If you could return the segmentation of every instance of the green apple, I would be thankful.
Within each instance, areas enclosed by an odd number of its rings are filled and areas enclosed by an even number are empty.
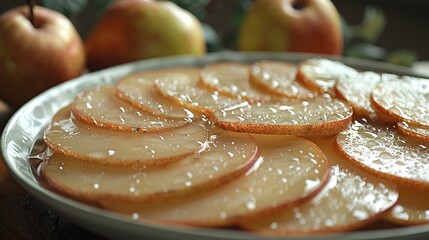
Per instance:
[[[90,33],[85,42],[85,46],[88,60],[88,69],[93,70],[100,69],[115,65],[138,60],[157,57],[182,54],[203,55],[206,51],[204,38],[201,24],[195,16],[171,2],[165,1],[135,0],[114,2],[105,12],[95,27]]]
[[[254,3],[247,12],[239,34],[238,49],[242,51],[280,51],[305,52],[338,55],[342,53],[343,47],[343,43],[341,27],[341,23],[338,11],[330,0],[255,0]]]
[[[34,16],[33,20],[34,26],[30,20],[30,11],[28,6],[22,6],[10,10],[3,13],[0,18],[0,98],[7,103],[13,108],[17,108],[33,97],[45,90],[55,85],[80,75],[85,66],[85,54],[83,44],[81,39],[73,24],[63,15],[53,10],[37,6],[33,8]]]

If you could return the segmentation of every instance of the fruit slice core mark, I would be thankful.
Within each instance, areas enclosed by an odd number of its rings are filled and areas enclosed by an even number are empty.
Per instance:
[[[385,126],[379,126],[363,122],[355,121],[351,128],[340,133],[337,137],[336,142],[336,146],[343,155],[352,162],[363,169],[372,173],[376,176],[398,183],[412,186],[429,188],[429,153],[429,147],[421,143],[410,138],[403,137],[397,134],[395,130]]]
[[[43,164],[42,175],[51,185],[64,192],[81,199],[94,200],[116,200],[129,201],[157,199],[165,196],[178,195],[213,188],[244,175],[248,169],[252,167],[257,158],[257,145],[254,139],[249,135],[232,133],[221,130],[213,132],[203,151],[191,155],[177,162],[162,168],[120,168],[113,166],[104,166],[80,161],[74,158],[55,153]]]
[[[276,211],[287,206],[296,204],[313,195],[327,182],[329,165],[319,148],[309,141],[295,137],[282,136],[279,141],[268,144],[261,144],[261,140],[257,138],[260,149],[260,156],[255,166],[245,175],[229,183],[214,189],[178,198],[165,199],[165,201],[149,202],[145,204],[126,204],[118,202],[102,202],[103,207],[144,220],[199,226],[222,226],[234,223],[241,219],[251,216],[260,216],[272,211]]]
[[[162,117],[153,115],[136,108],[117,98],[114,94],[114,88],[110,86],[108,87],[100,87],[83,92],[76,97],[72,104],[72,113],[75,118],[85,123],[99,127],[116,130],[132,132],[160,132],[169,130],[189,124],[189,121],[177,119],[169,119]]]
[[[304,101],[284,101],[280,103],[260,103],[252,104],[241,107],[240,106],[215,112],[213,119],[215,124],[227,130],[241,132],[269,134],[302,135],[300,136],[311,135],[333,135],[347,128],[350,124],[352,116],[352,108],[347,104],[338,100],[314,100]]]
[[[44,138],[46,144],[55,152],[59,152],[65,155],[77,158],[84,161],[107,165],[128,167],[157,166],[164,165],[179,160],[184,157],[202,149],[207,139],[207,131],[205,127],[195,123],[163,133],[151,133],[123,132],[95,127],[78,121],[73,120],[70,116],[70,106],[67,106],[56,114],[53,118],[51,126],[45,131]]]

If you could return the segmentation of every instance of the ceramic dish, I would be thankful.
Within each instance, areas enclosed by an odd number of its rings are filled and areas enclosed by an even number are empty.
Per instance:
[[[200,66],[219,61],[229,61],[249,63],[261,60],[284,60],[292,62],[297,62],[315,56],[302,54],[268,53],[247,53],[223,52],[222,53],[210,54],[200,58],[186,56],[172,57],[155,59],[127,64],[84,75],[71,81],[66,82],[44,92],[30,101],[17,111],[11,119],[4,130],[1,140],[1,149],[3,153],[5,164],[13,176],[23,187],[37,198],[78,225],[91,231],[111,238],[124,239],[218,239],[226,240],[239,239],[276,239],[271,237],[263,237],[242,231],[232,230],[176,227],[157,225],[132,220],[113,213],[85,204],[59,194],[44,186],[33,173],[28,157],[35,141],[41,137],[44,130],[48,125],[54,113],[62,107],[70,103],[79,91],[96,86],[114,83],[119,78],[133,72],[149,69],[156,69],[177,66]],[[381,230],[374,230],[350,232],[340,234],[311,238],[315,239],[429,239],[429,225]],[[391,73],[413,75],[407,69],[381,63],[349,59],[340,59],[345,63],[362,70],[372,70]],[[282,239],[303,239],[282,237]]]

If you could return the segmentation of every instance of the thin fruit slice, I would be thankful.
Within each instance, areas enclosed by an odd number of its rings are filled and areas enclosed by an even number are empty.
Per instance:
[[[211,137],[204,150],[163,168],[121,168],[109,166],[103,166],[79,161],[79,160],[55,153],[43,165],[42,174],[50,184],[61,191],[81,199],[94,200],[119,200],[128,201],[156,199],[164,196],[177,195],[213,188],[219,185],[237,178],[246,173],[248,169],[252,167],[257,158],[257,146],[255,140],[249,135],[232,133],[218,130]]]
[[[379,126],[363,122],[355,121],[351,128],[340,133],[337,137],[336,146],[343,155],[352,162],[363,169],[370,172],[376,176],[404,185],[429,188],[429,147],[417,141],[398,135],[395,130],[387,126]]]
[[[414,78],[408,77],[403,78],[389,79],[390,80],[380,82],[373,90],[371,99],[378,110],[382,111],[396,121],[403,121],[418,125],[429,127],[429,79]]]
[[[153,115],[136,108],[117,98],[114,94],[114,88],[110,86],[108,87],[99,87],[80,93],[75,99],[72,104],[72,112],[73,116],[80,121],[99,127],[116,130],[132,132],[160,132],[170,130],[190,123],[184,119],[169,119],[162,117]]]
[[[175,74],[170,74],[164,77],[157,79],[155,86],[155,91],[167,99],[188,109],[196,111],[206,115],[211,115],[214,111],[244,103],[246,102],[236,99],[221,95],[216,91],[209,91],[198,87],[199,79],[198,75],[181,73],[177,73]]]
[[[403,225],[408,225],[425,224],[429,223],[429,190],[425,189],[410,188],[401,186],[398,187],[399,193],[399,200],[395,207],[385,216],[385,219],[390,222]]]
[[[142,220],[199,226],[221,226],[234,223],[241,219],[251,216],[258,216],[277,211],[291,205],[301,202],[317,193],[328,179],[329,166],[327,161],[319,148],[307,140],[295,137],[279,136],[276,141],[262,143],[260,137],[256,139],[260,148],[260,156],[255,166],[245,175],[227,184],[222,185],[217,188],[181,197],[175,197],[155,202],[148,202],[144,204],[127,204],[119,202],[100,202],[104,207]]]
[[[400,133],[415,139],[429,143],[429,128],[426,128],[422,126],[418,126],[404,122],[400,122],[398,123],[397,124],[397,129]]]
[[[353,112],[360,116],[375,120],[379,120],[380,119],[371,104],[370,100],[372,91],[375,87],[381,80],[382,75],[374,72],[369,71],[367,72],[361,72],[357,74],[350,76],[347,75],[339,78],[338,79],[335,86],[335,89],[338,95],[350,103],[353,108]]]
[[[117,82],[115,88],[115,94],[121,99],[143,110],[156,115],[172,118],[193,118],[195,117],[193,113],[187,109],[174,104],[153,92],[154,81],[159,78],[169,74],[180,73],[199,75],[199,68],[167,68],[169,69],[156,70],[140,72],[126,77]]]
[[[257,62],[251,65],[250,72],[250,82],[264,90],[282,97],[302,99],[308,99],[314,97],[314,93],[306,88],[296,81],[296,76],[297,66],[293,64],[287,62],[275,61],[270,61],[266,60]]]
[[[202,68],[201,73],[201,77],[200,79],[202,84],[211,90],[215,90],[230,97],[236,98],[240,98],[247,101],[254,102],[265,102],[271,100],[271,97],[267,94],[252,86],[249,81],[249,76],[250,66],[245,64],[235,63],[229,63],[226,62],[222,63],[217,63],[209,64]]]
[[[300,136],[316,135],[320,136],[333,135],[345,129],[350,125],[352,117],[352,108],[347,104],[339,100],[328,100],[315,99],[306,101],[291,100],[278,103],[259,103],[227,109],[215,112],[213,122],[217,125],[227,130],[240,132],[263,134],[301,135]]]
[[[322,93],[332,93],[337,80],[342,77],[347,76],[351,76],[358,73],[355,69],[348,66],[340,62],[327,59],[319,58],[311,58],[313,59],[308,59],[302,62],[298,65],[297,80],[303,83],[312,90]]]
[[[207,138],[207,131],[204,126],[195,123],[163,133],[151,133],[123,132],[95,127],[78,121],[74,121],[70,116],[70,105],[56,113],[53,118],[51,126],[45,131],[44,138],[46,144],[55,151],[84,161],[107,165],[128,167],[157,166],[164,165],[181,159],[200,150],[203,146]]]
[[[327,234],[327,233],[340,232],[359,228],[368,224],[376,220],[393,207],[398,198],[398,194],[393,184],[386,183],[367,175],[349,165],[346,160],[337,154],[334,150],[334,139],[319,139],[314,141],[320,146],[327,158],[332,163],[331,172],[331,177],[327,185],[316,196],[300,205],[286,209],[280,212],[267,216],[258,218],[248,219],[241,223],[241,226],[246,229],[268,235],[275,235],[279,236]]]

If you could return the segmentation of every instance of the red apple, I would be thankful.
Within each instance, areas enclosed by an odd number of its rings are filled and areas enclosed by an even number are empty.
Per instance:
[[[143,59],[170,55],[185,54],[201,55],[205,53],[205,42],[201,25],[197,18],[190,13],[171,2],[165,1],[135,0],[119,1],[113,3],[106,11],[99,21],[98,25],[92,30],[87,39],[85,45],[88,58],[88,69],[94,70],[132,61]]]
[[[3,13],[0,18],[0,98],[14,108],[18,107],[39,93],[57,84],[80,75],[85,65],[85,54],[81,38],[73,25],[66,17],[59,13],[49,9],[36,6],[34,9],[34,26],[30,20],[30,11],[28,6],[22,6]]]
[[[255,0],[254,4],[250,8],[246,15],[239,34],[238,49],[244,51],[281,51],[304,52],[328,54],[338,55],[342,53],[343,47],[343,43],[340,18],[336,8],[330,0]]]

